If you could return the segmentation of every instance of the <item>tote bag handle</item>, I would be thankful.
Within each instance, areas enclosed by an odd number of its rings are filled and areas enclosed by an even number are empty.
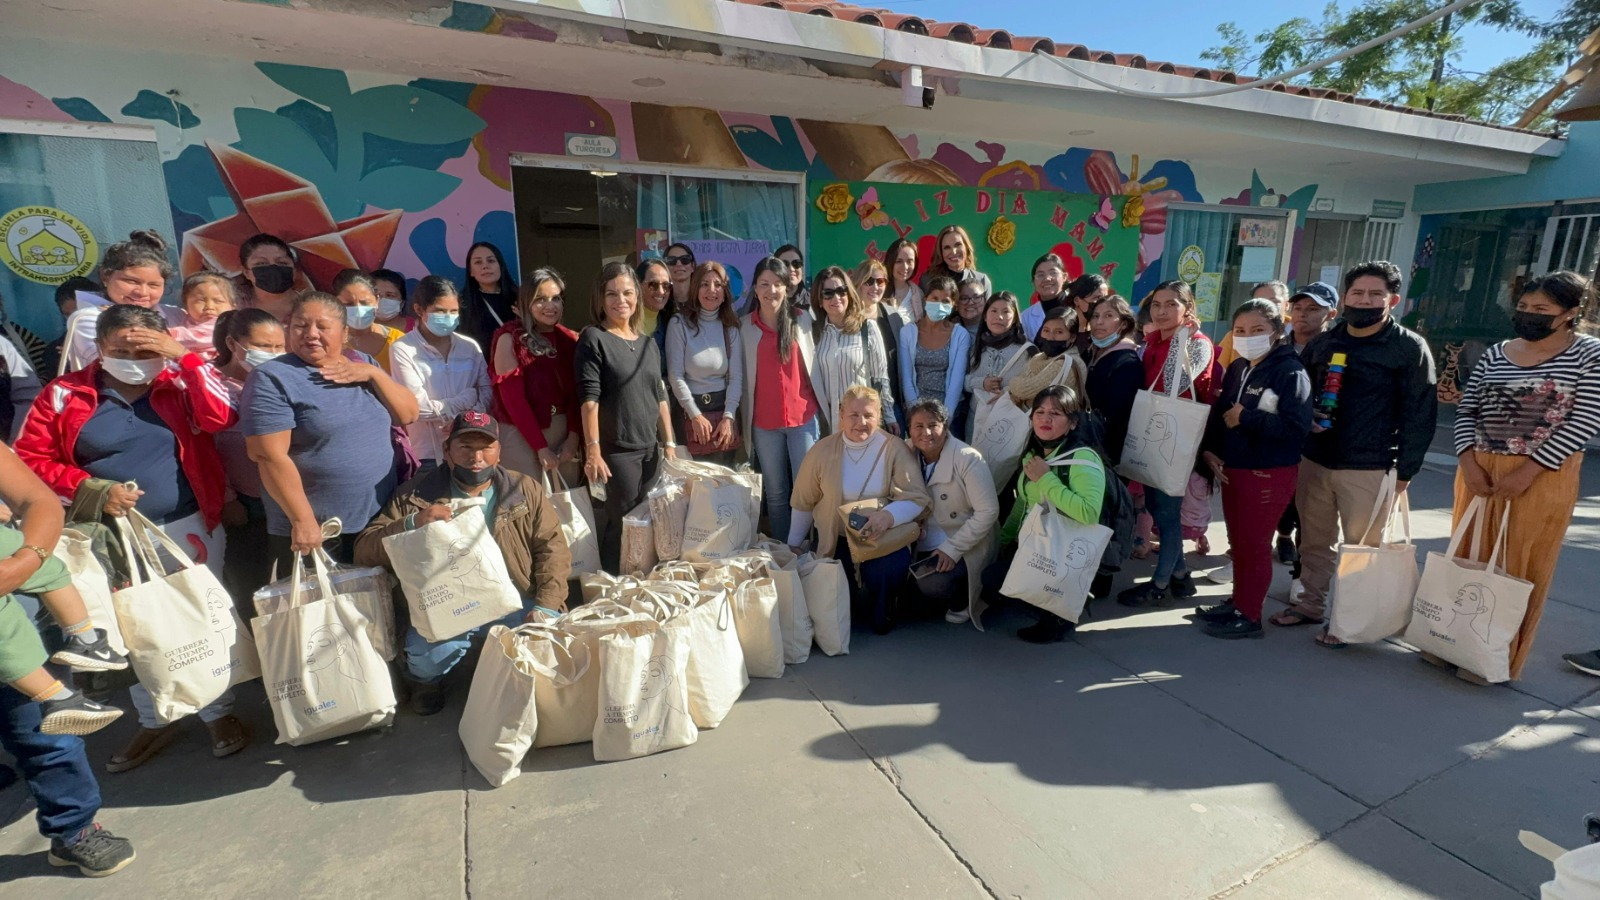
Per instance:
[[[1396,515],[1400,515],[1405,538],[1404,543],[1408,545],[1412,544],[1409,517],[1409,504],[1408,493],[1398,493],[1397,470],[1391,469],[1385,473],[1366,527],[1361,534],[1362,539],[1379,520],[1386,502],[1392,503],[1388,516],[1383,518],[1378,540],[1380,545],[1388,542],[1388,536]],[[1476,539],[1474,545],[1474,553],[1478,552]]]
[[[1446,559],[1456,559],[1467,530],[1471,529],[1473,533],[1472,545],[1469,558],[1474,562],[1481,561],[1482,527],[1475,527],[1475,523],[1480,524],[1486,519],[1487,502],[1485,498],[1476,496],[1470,502],[1453,533],[1445,555]],[[1502,526],[1492,551],[1490,565],[1491,571],[1505,544],[1505,529],[1509,516],[1509,502],[1502,517]]]

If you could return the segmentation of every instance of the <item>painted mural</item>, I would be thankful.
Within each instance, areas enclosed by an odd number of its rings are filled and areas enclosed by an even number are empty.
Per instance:
[[[156,124],[172,221],[156,227],[180,239],[183,270],[238,271],[238,243],[258,230],[279,233],[300,251],[300,283],[325,287],[341,268],[386,266],[414,278],[431,273],[461,279],[466,251],[475,240],[493,241],[512,257],[516,248],[509,158],[514,152],[563,155],[573,134],[614,140],[620,160],[802,172],[813,186],[838,182],[888,182],[1086,195],[1097,203],[1115,201],[1118,220],[1137,230],[1137,245],[1129,260],[1132,294],[1141,297],[1160,278],[1169,203],[1206,201],[1187,162],[1143,159],[1094,148],[1030,149],[1037,162],[1017,158],[1003,143],[981,140],[968,144],[927,135],[891,133],[881,126],[819,122],[424,79],[401,82],[363,74],[357,79],[337,70],[259,62],[239,64],[238,85],[229,84],[226,96],[255,101],[228,109],[196,108],[157,88],[102,78],[89,96],[59,93],[0,67],[0,81],[0,117]],[[1308,184],[1280,194],[1252,173],[1251,184],[1220,203],[1306,207],[1318,188]],[[152,81],[170,78],[170,70],[151,62]],[[493,28],[493,19],[445,27]],[[521,258],[515,265],[524,272],[541,261]],[[770,235],[774,247],[795,236]],[[121,235],[96,235],[102,244]],[[996,286],[1026,291],[1026,284]]]

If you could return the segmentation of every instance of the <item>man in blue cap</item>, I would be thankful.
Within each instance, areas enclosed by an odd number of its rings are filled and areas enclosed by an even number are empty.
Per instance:
[[[1338,291],[1324,282],[1313,282],[1296,291],[1288,300],[1288,317],[1292,349],[1300,355],[1312,339],[1324,332],[1333,318],[1338,304]],[[1298,510],[1291,500],[1278,525],[1276,551],[1280,562],[1291,567],[1290,603],[1297,603],[1303,590],[1297,535],[1300,524]]]

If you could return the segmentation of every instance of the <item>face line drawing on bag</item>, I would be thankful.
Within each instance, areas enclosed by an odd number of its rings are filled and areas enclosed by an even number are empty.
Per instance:
[[[311,677],[319,694],[335,685],[325,683],[325,679],[336,673],[340,678],[365,683],[365,673],[355,653],[352,638],[342,625],[334,623],[320,626],[313,631],[307,639],[305,662],[306,670]],[[322,674],[331,667],[335,671],[326,675]]]
[[[1146,445],[1143,450],[1147,451],[1153,447],[1168,464],[1172,463],[1175,455],[1175,432],[1176,422],[1170,413],[1154,413],[1143,431],[1143,439]]]
[[[1485,584],[1474,582],[1463,585],[1457,589],[1454,599],[1452,625],[1460,618],[1465,617],[1469,619],[1468,626],[1473,633],[1488,645],[1496,596]]]

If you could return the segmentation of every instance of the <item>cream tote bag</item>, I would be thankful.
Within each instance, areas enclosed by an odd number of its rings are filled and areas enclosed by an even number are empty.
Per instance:
[[[979,451],[988,467],[996,485],[1003,485],[1015,473],[1031,432],[1030,411],[1016,405],[1008,391],[1002,390],[1000,396],[990,402],[984,401],[975,394],[973,400],[973,427],[970,445]],[[1025,344],[1013,354],[1001,372],[1008,371],[1026,349]],[[1066,359],[1053,383],[1059,383],[1070,369],[1071,361]]]
[[[81,595],[94,627],[106,630],[108,643],[113,651],[125,655],[128,651],[116,619],[108,574],[92,549],[92,540],[82,532],[69,528],[64,528],[52,554],[65,565],[74,586]]]
[[[490,628],[470,686],[458,733],[469,759],[482,776],[493,786],[502,786],[521,775],[521,763],[532,745],[538,726],[535,686],[540,673],[529,639],[530,634],[547,634],[549,629],[538,625],[524,625],[514,629],[496,624]]]
[[[1328,628],[1330,635],[1347,643],[1373,643],[1401,633],[1409,624],[1419,581],[1419,572],[1415,548],[1411,540],[1408,493],[1396,495],[1398,474],[1393,469],[1386,474],[1369,522],[1376,522],[1388,503],[1392,503],[1379,537],[1379,547],[1347,542],[1339,544],[1336,570],[1330,597]],[[1401,519],[1404,541],[1390,542],[1389,537],[1396,515]]]
[[[798,568],[817,647],[827,656],[848,655],[851,633],[851,610],[848,578],[839,560],[819,558],[807,553],[798,559]]]
[[[1415,597],[1411,621],[1404,635],[1405,642],[1476,674],[1490,682],[1509,681],[1510,645],[1520,629],[1533,588],[1532,582],[1506,575],[1504,565],[1510,502],[1505,503],[1498,534],[1487,563],[1475,561],[1480,557],[1482,528],[1472,528],[1474,539],[1470,560],[1455,557],[1469,527],[1487,520],[1485,498],[1475,497],[1467,508],[1444,554],[1429,553]]]
[[[1047,503],[1039,502],[1030,509],[1019,532],[1018,547],[1001,589],[1001,594],[1021,600],[1074,623],[1080,620],[1093,579],[1113,532],[1100,524],[1086,525],[1065,516]],[[1053,468],[1079,465],[1100,466],[1096,461],[1062,459],[1049,462]]]
[[[158,721],[165,725],[194,713],[218,699],[230,686],[261,676],[257,647],[236,613],[230,596],[206,566],[192,562],[184,549],[135,509],[116,521],[131,570],[131,585],[112,594],[113,609],[132,667],[140,683],[149,691]],[[170,575],[157,544],[176,566]]]
[[[559,492],[552,487],[548,470],[542,472],[542,477],[572,558],[571,577],[575,578],[587,573],[601,571],[601,565],[594,513],[587,489],[573,489],[567,485],[557,471],[554,479],[560,487]]]
[[[624,623],[600,638],[599,715],[592,728],[593,753],[597,762],[641,757],[695,743],[699,734],[690,714],[686,672],[690,653],[686,619],[675,617],[666,622],[647,620]]]
[[[510,580],[502,553],[488,529],[481,498],[450,501],[452,518],[384,537],[381,541],[407,599],[413,627],[430,643],[450,639],[522,610],[522,600]]]
[[[1127,478],[1158,490],[1170,496],[1181,497],[1185,495],[1189,476],[1193,469],[1211,409],[1205,404],[1179,398],[1179,384],[1168,384],[1164,392],[1155,392],[1153,381],[1151,387],[1136,394],[1129,418],[1129,428],[1117,472]],[[1179,329],[1184,339],[1174,341],[1168,353],[1187,355],[1187,330]]]

